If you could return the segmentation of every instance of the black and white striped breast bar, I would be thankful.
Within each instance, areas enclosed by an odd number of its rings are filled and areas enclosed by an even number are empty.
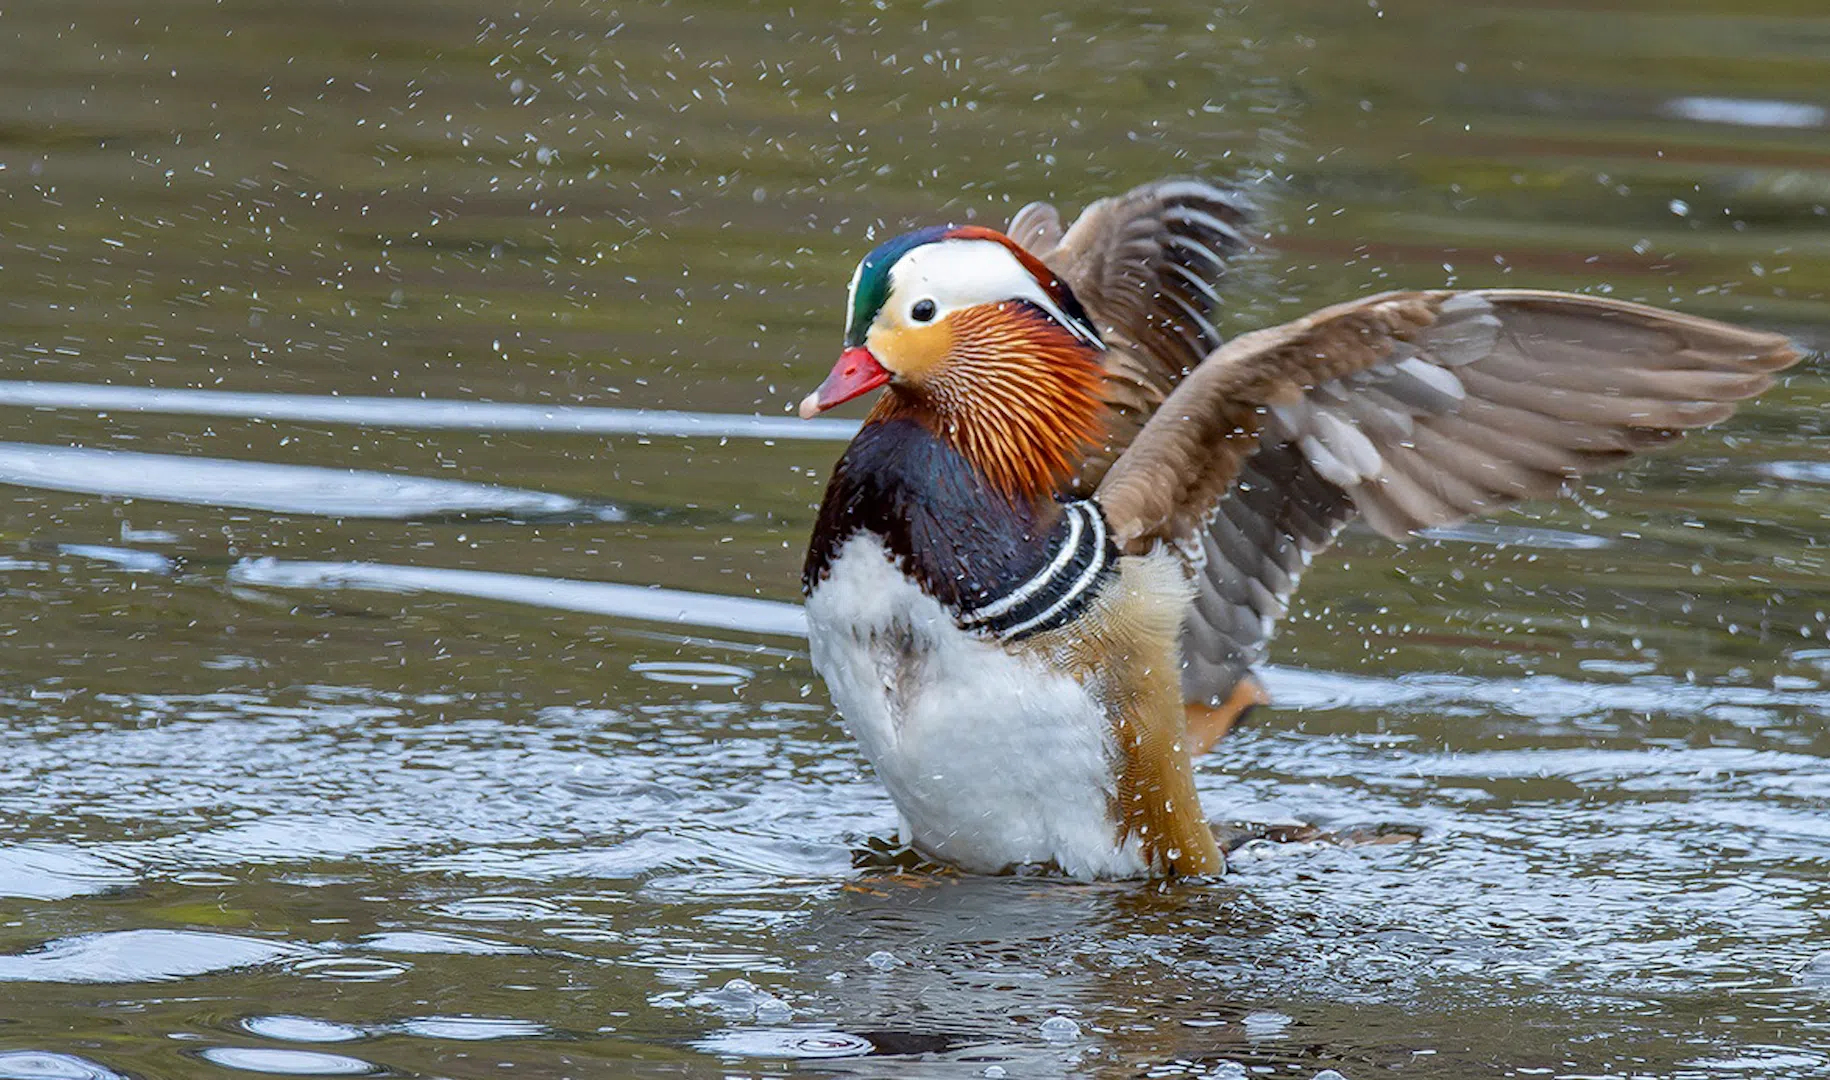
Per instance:
[[[965,628],[990,632],[1004,641],[1014,640],[1063,626],[1079,615],[1117,569],[1118,555],[1098,506],[1088,500],[1064,503],[1062,519],[1051,533],[1052,544],[1040,571],[1005,592],[961,613],[961,622]]]

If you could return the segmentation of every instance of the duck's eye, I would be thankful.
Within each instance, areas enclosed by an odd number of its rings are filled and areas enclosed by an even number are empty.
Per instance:
[[[910,317],[917,322],[926,323],[933,319],[936,313],[936,303],[930,299],[923,299],[916,302],[910,309]]]

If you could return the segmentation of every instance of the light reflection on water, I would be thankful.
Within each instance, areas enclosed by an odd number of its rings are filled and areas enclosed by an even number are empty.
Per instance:
[[[224,1047],[209,1047],[198,1052],[198,1056],[207,1062],[244,1072],[296,1076],[358,1076],[379,1073],[381,1068],[371,1063],[345,1055],[291,1049]]]
[[[0,1078],[7,1080],[124,1080],[121,1075],[93,1062],[74,1055],[31,1051],[0,1051]]]
[[[49,942],[43,948],[20,955],[0,956],[0,982],[73,983],[132,983],[161,981],[225,970],[258,966],[301,954],[303,950],[291,945],[212,933],[148,929],[86,935]]]
[[[857,430],[857,422],[827,418],[809,420],[682,411],[394,398],[298,395],[0,380],[0,405],[107,413],[144,413],[396,428],[622,436],[758,438],[847,442]]]
[[[1073,204],[1159,174],[1249,175],[1276,214],[1272,249],[1240,272],[1233,330],[1378,288],[1449,283],[1590,288],[1830,340],[1820,17],[1457,5],[1025,10],[974,23],[945,8],[544,8],[528,18],[462,1],[370,11],[229,2],[135,23],[103,4],[11,9],[0,132],[0,403],[5,552],[0,554],[0,1078],[234,1075],[721,1075],[781,1069],[850,1076],[1277,1075],[1813,1075],[1823,1072],[1830,595],[1823,541],[1829,395],[1820,358],[1719,430],[1557,505],[1441,531],[1401,550],[1356,533],[1313,569],[1266,677],[1277,702],[1202,763],[1203,800],[1223,820],[1406,826],[1418,843],[1250,845],[1221,884],[1103,885],[897,872],[894,809],[837,729],[799,641],[798,565],[818,487],[853,422],[785,417],[836,349],[845,280],[862,245],[918,220],[996,220],[1037,194]]]
[[[474,516],[549,517],[585,514],[610,522],[624,519],[624,511],[610,505],[590,505],[565,496],[495,486],[383,473],[299,465],[189,458],[109,450],[0,443],[0,483],[59,491],[219,507],[336,517],[395,519]]]
[[[228,581],[241,586],[295,589],[360,589],[400,593],[433,592],[653,622],[782,635],[805,636],[805,620],[799,606],[749,598],[728,597],[634,585],[576,581],[511,574],[435,568],[370,564],[291,562],[262,558],[242,561],[229,570]]]

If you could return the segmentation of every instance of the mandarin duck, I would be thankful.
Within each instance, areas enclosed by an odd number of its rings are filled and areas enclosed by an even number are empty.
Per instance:
[[[886,387],[832,472],[802,574],[812,659],[847,727],[895,801],[903,841],[927,857],[981,874],[1039,865],[1081,879],[1221,874],[1225,864],[1196,792],[1193,761],[1266,694],[1252,674],[1304,568],[1355,517],[1392,539],[1561,489],[1569,481],[1723,418],[1800,356],[1783,336],[1605,298],[1517,288],[1392,292],[1338,305],[1223,343],[1214,323],[1229,260],[1249,247],[1250,204],[1238,189],[1174,179],[1091,204],[1069,229],[1046,203],[1023,208],[1004,234],[981,226],[927,228],[883,242],[860,262],[850,284],[843,350],[829,377],[800,404],[804,418]]]

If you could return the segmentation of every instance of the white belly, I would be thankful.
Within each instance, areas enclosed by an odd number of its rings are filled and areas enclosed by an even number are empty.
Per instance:
[[[806,603],[812,657],[848,727],[901,811],[904,838],[925,854],[975,872],[993,873],[1021,864],[1054,863],[1062,872],[1082,878],[1135,876],[1146,869],[1135,840],[1121,845],[1114,816],[1116,747],[1106,712],[1077,681],[1034,658],[958,630],[944,609],[899,572],[875,538],[863,533],[848,541]]]

